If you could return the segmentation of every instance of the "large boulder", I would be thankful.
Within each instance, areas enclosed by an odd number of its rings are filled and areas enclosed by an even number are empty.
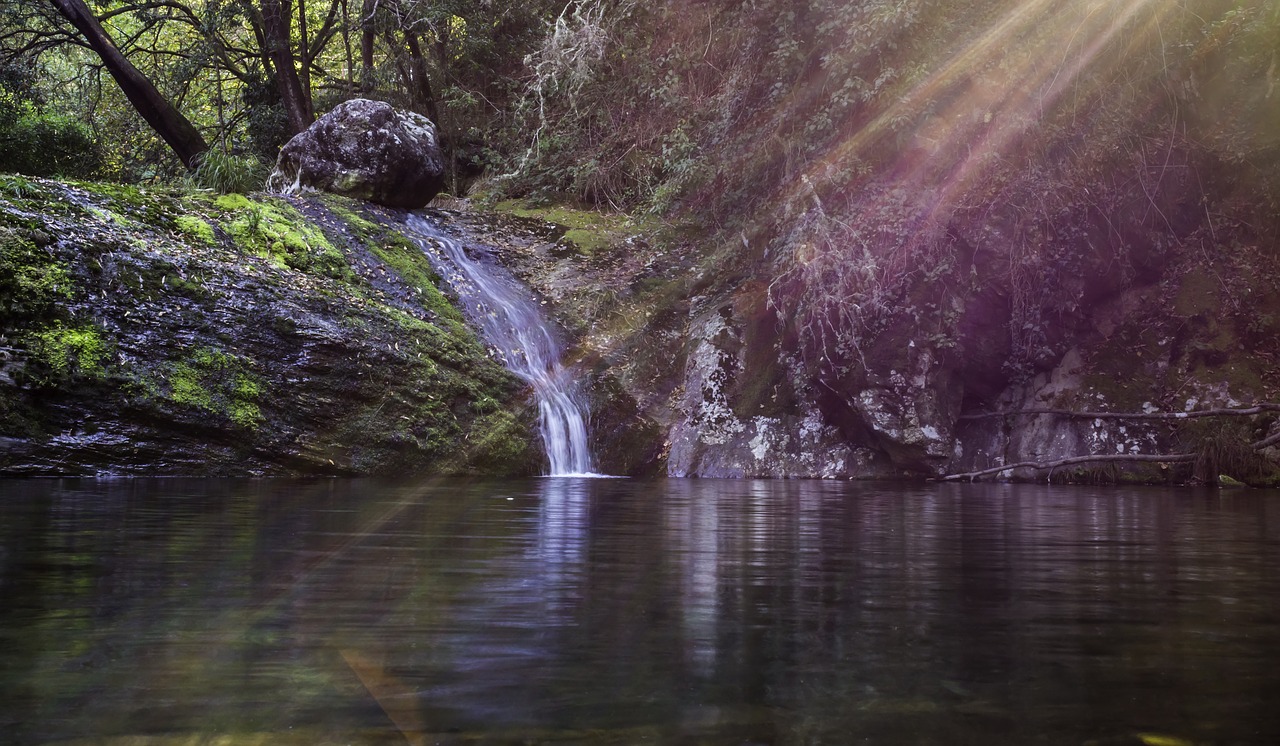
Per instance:
[[[413,209],[423,207],[443,188],[445,164],[434,124],[422,115],[396,109],[387,103],[363,99],[353,99],[340,104],[282,147],[275,169],[268,180],[268,190],[284,193],[297,193],[307,189],[327,191],[392,207]]]

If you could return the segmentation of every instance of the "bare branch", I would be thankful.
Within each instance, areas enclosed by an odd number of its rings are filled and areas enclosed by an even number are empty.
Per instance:
[[[1280,404],[1270,403],[1262,403],[1250,407],[1209,409],[1186,412],[1162,412],[1140,413],[1108,412],[1083,412],[1061,409],[1043,408],[960,415],[959,420],[976,420],[1003,417],[1048,415],[1054,415],[1077,419],[1167,420],[1181,420],[1208,417],[1231,416],[1252,416],[1271,411],[1280,411]]]
[[[1016,469],[1025,468],[1044,470],[1065,466],[1084,463],[1147,462],[1167,463],[1190,462],[1196,460],[1197,455],[1193,453],[1184,453],[1180,454],[1103,454],[1071,457],[1057,460],[1040,462],[1026,461],[970,472],[948,475],[939,478],[935,481],[956,481],[964,479],[973,479]]]
[[[1262,440],[1255,443],[1250,446],[1255,450],[1262,450],[1275,445],[1280,444],[1280,431],[1277,432]]]

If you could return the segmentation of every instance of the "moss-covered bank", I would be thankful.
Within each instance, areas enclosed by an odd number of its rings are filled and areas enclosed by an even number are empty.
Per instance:
[[[0,176],[0,473],[36,475],[99,474],[309,474],[530,473],[539,465],[524,387],[490,357],[442,292],[426,259],[395,232],[360,215],[361,204],[336,198],[289,200],[259,195],[214,195]]]

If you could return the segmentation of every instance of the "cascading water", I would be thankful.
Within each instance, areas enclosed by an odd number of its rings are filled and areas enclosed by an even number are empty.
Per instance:
[[[594,471],[587,438],[588,411],[575,380],[561,362],[563,350],[537,303],[523,286],[494,262],[481,262],[469,256],[460,242],[420,215],[411,214],[406,221],[408,231],[458,297],[471,321],[479,325],[486,342],[496,350],[507,367],[532,386],[539,405],[541,432],[552,476],[589,475]]]

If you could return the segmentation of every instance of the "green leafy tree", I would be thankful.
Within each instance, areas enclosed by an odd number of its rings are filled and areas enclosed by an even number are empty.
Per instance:
[[[198,158],[208,147],[203,137],[193,124],[179,112],[142,72],[129,61],[83,0],[49,0],[60,15],[75,28],[84,43],[90,47],[118,84],[130,103],[188,168],[194,168]]]

